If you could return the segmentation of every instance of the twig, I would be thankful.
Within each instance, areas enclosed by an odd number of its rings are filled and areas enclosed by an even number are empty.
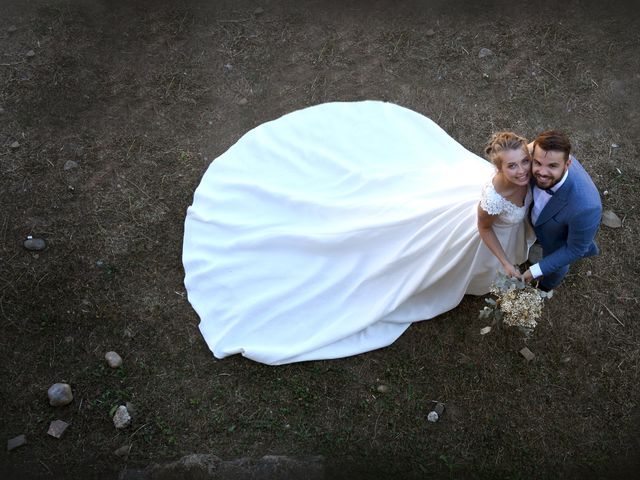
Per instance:
[[[128,149],[125,160],[126,159],[127,161],[129,157],[134,144],[135,144],[136,140],[136,138],[134,138],[131,144]]]
[[[26,60],[22,60],[22,61],[10,63],[0,63],[0,66],[13,66],[18,65],[26,62],[24,61]]]
[[[147,198],[151,198],[151,196],[135,183],[129,180],[125,177],[123,176],[119,176],[121,179],[137,188],[138,190],[144,194]]]
[[[45,469],[49,472],[50,476],[53,472],[52,471],[42,460],[38,459],[38,462],[45,467]]]
[[[540,66],[540,68],[549,74],[558,81],[560,81],[560,79],[554,74],[553,73],[542,66]]]
[[[218,23],[241,23],[252,20],[253,19],[249,17],[247,18],[237,19],[219,20],[218,19]]]
[[[142,429],[148,426],[149,424],[147,423],[141,426],[137,429],[129,436],[129,440],[131,440],[135,435],[138,432]],[[130,448],[131,450],[131,445]]]
[[[624,327],[625,326],[618,318],[606,305],[601,303],[601,304],[608,312],[620,325]]]

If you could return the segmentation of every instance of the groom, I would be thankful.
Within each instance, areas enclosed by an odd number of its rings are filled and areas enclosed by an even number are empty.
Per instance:
[[[534,201],[531,211],[531,220],[538,242],[542,245],[543,257],[538,263],[532,265],[523,275],[523,280],[528,283],[534,279],[540,279],[538,287],[544,291],[548,291],[558,286],[568,272],[570,264],[580,258],[598,254],[599,250],[594,242],[594,238],[599,227],[602,209],[599,193],[592,180],[579,162],[570,154],[571,146],[569,139],[563,133],[555,131],[544,131],[529,146],[532,156],[532,181]]]

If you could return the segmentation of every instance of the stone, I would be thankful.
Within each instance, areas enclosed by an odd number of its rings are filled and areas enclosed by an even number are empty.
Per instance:
[[[69,424],[61,420],[55,420],[51,422],[47,434],[59,439],[63,435],[65,431],[69,426]]]
[[[492,50],[483,47],[483,48],[480,49],[478,54],[478,58],[485,58],[485,57],[493,55],[494,52]]]
[[[105,359],[110,368],[117,368],[121,366],[123,362],[123,361],[120,355],[114,351],[110,351],[105,354]]]
[[[63,383],[54,383],[48,390],[48,394],[49,402],[51,406],[61,406],[68,405],[73,400],[73,396],[71,388],[69,384]]]
[[[536,357],[535,356],[527,347],[523,347],[519,352],[527,361],[530,361],[534,359]]]
[[[36,55],[34,50],[29,50],[25,55],[27,56],[25,57],[31,58],[35,56]]]
[[[602,224],[608,227],[613,228],[618,228],[622,227],[622,221],[612,210],[608,210],[603,212],[602,217]]]
[[[8,33],[13,33],[17,31],[17,27],[14,25],[12,25],[8,27],[7,30]]]
[[[616,143],[612,143],[611,146],[613,148],[620,148],[620,145]]]
[[[431,37],[435,35],[435,31],[432,29],[428,29],[425,33],[425,34],[427,37]]]
[[[14,149],[18,149],[20,147],[20,143],[17,141],[15,141],[10,144],[10,148],[16,150]]]
[[[490,326],[486,326],[480,330],[480,334],[483,335],[488,334],[492,329],[492,327]]]
[[[113,420],[114,425],[116,429],[123,429],[127,427],[131,424],[131,417],[126,407],[122,405],[117,408],[117,409],[114,415]]]
[[[244,98],[239,99],[237,103],[242,106],[247,104],[248,102],[248,100],[247,99],[243,97]]]
[[[131,444],[129,445],[125,445],[115,450],[114,453],[117,456],[123,457],[127,457],[131,450],[132,446]]]
[[[441,417],[444,411],[445,407],[444,403],[439,402],[435,402],[435,404],[433,408],[429,413],[427,417],[427,420],[431,422],[437,422]]]
[[[382,384],[381,384],[376,387],[377,392],[382,393],[387,393],[390,389],[390,387],[386,385]]]
[[[262,7],[258,7],[254,10],[254,14],[256,15],[260,15],[264,13],[264,9]]]
[[[0,107],[0,114],[3,114],[5,111],[3,107],[1,105]]]
[[[78,167],[78,163],[72,160],[67,160],[69,161],[66,161],[63,167],[63,170],[67,171],[75,168]]]
[[[7,443],[7,451],[10,451],[15,449],[26,444],[27,443],[26,436],[22,434],[8,440]]]
[[[46,243],[43,239],[37,238],[28,237],[23,243],[24,247],[28,250],[33,251],[41,251],[45,249],[46,247]]]

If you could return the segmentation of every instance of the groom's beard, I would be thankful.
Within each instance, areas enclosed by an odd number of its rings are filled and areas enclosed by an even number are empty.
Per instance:
[[[551,188],[556,185],[559,181],[561,179],[556,179],[554,178],[552,183],[547,183],[550,179],[545,179],[545,184],[540,182],[536,176],[535,180],[535,183],[538,188],[543,189],[547,189]]]
[[[548,189],[553,187],[558,183],[559,183],[562,178],[563,177],[565,172],[563,171],[561,175],[558,177],[543,177],[543,182],[546,182],[545,183],[541,183],[537,175],[534,175],[534,178],[536,186],[541,189]],[[547,182],[548,182],[551,181],[550,183],[546,183]]]

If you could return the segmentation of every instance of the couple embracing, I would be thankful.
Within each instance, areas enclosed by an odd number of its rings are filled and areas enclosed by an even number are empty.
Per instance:
[[[529,219],[534,228],[537,241],[542,248],[542,257],[540,261],[530,266],[521,277],[526,283],[539,278],[538,288],[548,291],[558,286],[568,272],[570,264],[581,258],[597,254],[598,249],[594,241],[601,219],[601,203],[598,191],[590,177],[579,162],[571,154],[571,143],[566,135],[557,131],[545,131],[525,148],[517,148],[522,139],[510,133],[497,134],[487,149],[488,155],[493,155],[494,144],[500,144],[499,140],[502,136],[512,142],[514,148],[503,153],[503,157],[497,166],[498,172],[492,183],[500,185],[506,196],[515,195],[525,199],[526,192],[532,187],[533,199]],[[510,275],[520,277],[519,273],[501,253],[499,245],[494,245],[486,226],[491,224],[492,216],[480,206],[478,214],[478,224],[483,240],[500,260],[506,273]]]
[[[499,269],[549,290],[559,286],[573,261],[599,252],[593,240],[600,222],[601,208],[599,193],[583,167],[571,154],[571,143],[562,133],[546,131],[530,143],[510,131],[493,135],[485,152],[491,163],[462,147],[433,121],[414,111],[383,101],[326,103],[294,112],[252,129],[210,165],[197,188],[185,222],[183,257],[188,298],[199,316],[202,335],[217,359],[237,354],[268,365],[344,357],[387,346],[396,340],[413,322],[430,319],[456,307],[466,294],[486,295]],[[524,264],[535,238],[542,248],[542,258],[522,273],[515,266]]]

